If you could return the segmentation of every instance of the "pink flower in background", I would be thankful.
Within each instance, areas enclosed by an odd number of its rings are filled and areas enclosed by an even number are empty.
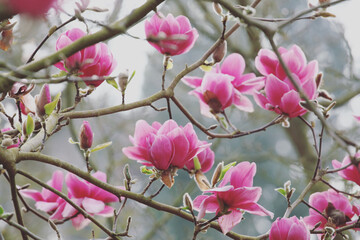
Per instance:
[[[88,213],[92,215],[97,215],[105,217],[109,217],[113,216],[114,212],[114,208],[110,206],[104,205],[107,203],[120,201],[118,197],[88,182],[80,179],[72,173],[68,173],[65,180],[68,190],[68,197],[75,203],[82,208]],[[89,224],[90,220],[86,219],[82,214],[78,214],[76,217],[72,218],[72,222],[74,227],[78,230],[83,228]],[[62,215],[64,218],[71,217],[77,214],[77,210],[70,205],[67,202],[63,210]],[[107,178],[105,173],[99,171],[91,175],[95,178],[103,182],[107,183]]]
[[[273,111],[279,114],[284,114],[291,118],[303,115],[308,111],[300,106],[301,99],[299,94],[296,90],[291,82],[286,75],[277,58],[273,51],[265,49],[261,49],[258,54],[255,60],[255,65],[259,72],[265,76],[265,92],[256,94],[255,100],[262,108]],[[308,63],[304,54],[300,48],[295,44],[290,50],[280,47],[279,51],[285,63],[288,67],[294,79],[302,88],[304,92],[311,101],[317,97],[317,87],[315,79],[318,72],[318,64],[315,60]]]
[[[196,29],[192,27],[187,17],[181,15],[175,18],[172,14],[168,14],[165,18],[162,14],[158,12],[149,20],[145,21],[145,32],[147,38],[156,38],[152,41],[149,41],[149,44],[153,46],[158,51],[163,54],[172,56],[182,54],[188,52],[193,46],[199,35]],[[155,39],[159,37],[159,40]]]
[[[197,153],[197,157],[200,163],[201,167],[201,172],[205,173],[209,171],[212,167],[214,164],[215,155],[213,151],[212,151],[210,147],[208,147],[204,149],[206,150],[201,151],[198,155]],[[185,164],[185,165],[188,170],[194,170],[194,163],[193,159],[189,161]],[[199,141],[204,145],[208,143],[205,141]]]
[[[355,119],[360,122],[360,116],[354,116]]]
[[[352,165],[351,165],[343,170],[339,171],[338,174],[342,177],[347,180],[352,181],[360,185],[360,176],[359,163],[358,166]],[[332,163],[333,167],[336,169],[344,167],[350,164],[351,162],[351,160],[349,156],[346,156],[343,160],[342,162],[336,161],[338,160],[333,160]],[[360,158],[360,152],[359,152],[355,154],[355,158]]]
[[[222,64],[217,64],[215,68],[209,73],[205,74],[204,78],[196,77],[190,77],[188,76],[183,78],[183,82],[189,86],[195,88],[195,90],[189,93],[196,96],[200,99],[201,111],[203,115],[211,117],[210,111],[211,109],[216,113],[221,111],[233,104],[239,109],[248,112],[253,112],[253,105],[249,99],[243,94],[253,94],[264,86],[264,82],[263,78],[256,78],[255,73],[244,74],[245,66],[245,62],[243,58],[240,54],[234,53],[225,58]],[[219,95],[218,99],[208,103],[206,101],[205,91],[210,91],[209,95]],[[218,75],[214,75],[215,72]]]
[[[41,193],[35,190],[29,189],[20,190],[21,195],[27,198],[30,198],[36,201],[35,206],[37,209],[46,212],[51,215],[49,219],[54,219],[59,220],[63,219],[62,213],[64,209],[65,205],[65,200],[49,190],[42,188]],[[48,185],[52,187],[61,192],[63,184],[63,173],[60,171],[55,171],[52,176],[52,179],[47,182],[47,186]]]
[[[80,147],[83,149],[87,149],[91,148],[93,140],[93,134],[92,130],[88,121],[83,121],[83,123],[80,129],[80,135],[79,139],[80,143]]]
[[[101,77],[110,75],[116,66],[116,62],[112,54],[109,50],[106,44],[102,43],[96,44],[81,50],[69,57],[64,61],[60,62],[54,65],[60,69],[67,72],[74,73],[81,77],[86,77],[97,76]],[[86,35],[83,31],[77,28],[74,28],[60,35],[59,39],[57,40],[56,47],[57,51],[69,45],[73,42],[77,40]],[[88,85],[92,85],[95,87],[99,86],[104,80],[99,80],[97,81],[83,81]]]
[[[332,225],[335,227],[345,226],[347,222],[351,221],[351,218],[355,215],[359,215],[359,210],[356,206],[352,206],[347,197],[331,189],[327,191],[323,192],[317,192],[312,194],[309,199],[309,204],[325,215],[326,219],[316,211],[310,208],[309,211],[309,216],[305,217],[304,221],[311,230],[318,222],[322,222],[318,229],[323,229],[328,222],[328,219],[331,218]]]
[[[275,222],[273,222],[273,223],[270,230],[269,239],[272,240],[310,240],[310,233],[309,231],[302,220],[300,220],[295,216],[294,216],[290,218],[277,218]]]
[[[9,96],[15,99],[20,102],[20,107],[23,114],[28,115],[26,114],[31,113],[35,114],[36,110],[35,101],[31,94],[29,93],[33,90],[34,86],[33,84],[29,86],[22,83],[18,82],[14,83],[10,91],[9,92]]]
[[[36,17],[43,16],[52,7],[56,7],[57,0],[8,0],[6,2],[10,8],[11,9],[16,13],[23,13]]]
[[[253,178],[256,172],[256,163],[242,162],[234,167],[231,167],[226,173],[218,187],[204,191],[204,193],[209,193],[212,195],[200,195],[194,199],[194,208],[199,211],[197,218],[200,220],[205,216],[206,212],[216,212],[216,214],[226,214],[219,217],[218,221],[223,233],[225,234],[229,232],[236,224],[240,223],[243,216],[243,211],[262,216],[269,216],[273,217],[273,214],[257,203],[261,195],[262,190],[261,187],[253,187]]]
[[[136,124],[134,137],[130,136],[130,140],[134,146],[123,148],[123,153],[129,158],[137,161],[147,166],[153,166],[157,169],[162,170],[167,170],[170,166],[182,169],[188,161],[210,145],[204,142],[199,141],[191,123],[189,123],[184,127],[180,126],[173,120],[168,120],[162,125],[156,121],[150,126],[145,120],[139,120]]]

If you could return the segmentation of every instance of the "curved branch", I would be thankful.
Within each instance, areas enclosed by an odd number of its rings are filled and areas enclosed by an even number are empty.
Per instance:
[[[148,206],[158,210],[170,213],[178,216],[188,221],[192,222],[193,218],[191,214],[184,212],[182,209],[168,205],[155,201],[148,197],[132,192],[120,189],[114,186],[96,179],[86,172],[68,163],[52,157],[39,153],[29,153],[19,152],[17,159],[17,163],[28,160],[41,162],[44,163],[59,167],[68,171],[101,188],[119,197],[125,197],[131,199]],[[241,235],[233,232],[230,232],[225,235],[233,239],[242,240],[259,240],[264,238]],[[222,232],[220,227],[218,223],[211,222],[210,226],[220,232]]]

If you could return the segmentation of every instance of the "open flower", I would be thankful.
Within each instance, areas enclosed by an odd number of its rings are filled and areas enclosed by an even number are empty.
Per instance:
[[[193,203],[195,209],[199,211],[198,220],[202,219],[205,215],[206,212],[215,212],[219,215],[218,222],[224,234],[228,233],[233,227],[241,221],[244,212],[248,212],[252,214],[263,216],[269,216],[273,217],[273,214],[257,203],[261,195],[262,190],[261,187],[253,187],[253,178],[256,172],[256,167],[255,163],[242,162],[234,167],[231,167],[226,173],[218,187],[204,191],[204,193],[210,193],[210,195],[201,195],[195,198]]]
[[[208,172],[212,167],[214,165],[215,155],[213,151],[212,151],[210,147],[211,146],[207,147],[196,156],[198,159],[201,166],[200,170],[204,173]],[[188,170],[195,170],[194,167],[194,161],[193,159],[189,161],[185,164],[185,165]],[[207,142],[205,141],[201,141],[202,144],[207,144]]]
[[[344,169],[338,172],[338,174],[342,177],[347,180],[352,181],[360,185],[360,176],[359,163],[357,166],[353,165],[351,165]],[[332,164],[335,169],[344,167],[350,164],[351,162],[351,160],[349,156],[346,156],[343,160],[342,162],[335,160],[332,161]],[[360,158],[360,152],[359,152],[355,154],[355,158]]]
[[[259,72],[265,76],[265,92],[256,94],[255,100],[262,108],[273,111],[279,114],[284,114],[290,118],[300,116],[306,113],[307,110],[301,107],[300,102],[301,100],[300,95],[287,76],[278,59],[274,52],[266,49],[261,49],[258,54],[255,60],[255,65]],[[318,72],[318,65],[317,61],[312,61],[308,63],[304,54],[300,48],[295,44],[290,50],[280,47],[279,51],[285,63],[288,67],[291,73],[293,78],[303,90],[303,91],[311,101],[317,97],[317,87],[315,79]]]
[[[170,188],[174,182],[173,177],[177,169],[183,168],[187,162],[210,145],[203,142],[199,141],[191,123],[186,124],[184,127],[180,126],[173,120],[168,120],[162,125],[156,121],[150,126],[145,120],[139,120],[136,124],[134,137],[130,136],[130,140],[134,146],[126,147],[122,149],[123,153],[129,158],[137,161],[147,166],[154,166],[158,171],[160,169],[162,181]]]
[[[110,206],[105,205],[106,203],[119,201],[119,198],[113,194],[106,191],[86,181],[80,180],[78,177],[71,173],[68,173],[65,180],[68,190],[68,197],[75,203],[82,208],[88,213],[92,215],[97,215],[105,217],[109,217],[113,216],[114,212],[114,208]],[[86,219],[82,214],[78,214],[76,217],[72,218],[72,222],[74,227],[78,230],[83,228],[89,224],[90,220]],[[79,212],[68,203],[66,205],[62,213],[63,218],[72,217]],[[106,174],[99,171],[91,175],[101,181],[107,183]]]
[[[145,21],[145,29],[146,37],[150,39],[149,44],[151,45],[162,54],[172,56],[182,54],[188,52],[193,46],[198,37],[198,33],[196,29],[192,27],[187,17],[181,15],[175,18],[172,14],[168,14],[165,18],[161,13],[157,12],[150,20]]]
[[[44,15],[52,7],[56,7],[56,4],[58,0],[30,0],[32,1],[26,0],[5,0],[10,9],[16,13],[24,13],[30,15],[34,17],[39,17]]]
[[[44,188],[43,187],[41,192],[36,190],[28,189],[20,190],[21,195],[27,198],[30,198],[36,201],[35,206],[37,209],[46,212],[51,215],[49,219],[54,219],[59,220],[63,219],[62,212],[65,206],[65,200],[49,190]],[[60,171],[55,171],[52,176],[52,179],[47,182],[47,186],[48,185],[52,187],[61,192],[63,184],[63,173]]]
[[[97,76],[101,77],[110,75],[116,66],[116,62],[112,54],[109,50],[106,44],[102,43],[98,43],[77,52],[63,61],[55,64],[56,67],[64,71],[76,74],[81,77],[86,77]],[[77,40],[86,35],[83,31],[77,28],[74,28],[60,35],[59,39],[57,40],[56,47],[57,51],[69,45],[73,42]],[[99,80],[97,81],[84,81],[87,85],[91,85],[95,87],[99,86],[104,80]]]
[[[309,208],[309,216],[304,217],[304,222],[312,229],[318,222],[322,222],[318,228],[319,229],[323,229],[326,224],[334,228],[340,227],[345,225],[350,222],[352,218],[355,214],[359,216],[359,210],[356,206],[352,206],[347,197],[346,197],[340,193],[338,193],[332,189],[327,190],[329,191],[321,192],[317,192],[311,195],[309,199],[309,204],[323,214],[323,216],[313,209]]]
[[[264,85],[264,81],[263,78],[257,78],[254,73],[244,74],[245,66],[245,62],[243,58],[240,54],[234,53],[225,58],[222,64],[217,64],[210,73],[206,73],[203,78],[186,76],[182,79],[184,83],[191,87],[195,88],[195,90],[189,93],[197,96],[200,100],[201,112],[203,115],[211,117],[209,110],[217,111],[223,110],[230,104],[234,104],[239,109],[248,112],[253,112],[253,105],[245,94],[253,95],[256,91],[261,89]],[[226,104],[222,103],[221,109],[217,110],[215,106],[209,106],[209,104],[201,97],[207,89],[204,89],[205,85],[208,89],[209,84],[204,82],[211,82],[212,89],[216,88],[216,92],[218,92],[222,99],[225,95],[229,97],[227,99],[231,98],[231,103]],[[212,73],[216,73],[219,75],[213,75],[208,79]],[[227,94],[220,92],[226,90]],[[233,90],[227,90],[232,86]],[[233,95],[232,98],[228,95]],[[227,83],[229,81],[231,85]]]
[[[310,233],[303,221],[298,219],[296,216],[294,216],[290,218],[277,218],[275,222],[274,221],[271,227],[269,237],[270,240],[310,240]]]

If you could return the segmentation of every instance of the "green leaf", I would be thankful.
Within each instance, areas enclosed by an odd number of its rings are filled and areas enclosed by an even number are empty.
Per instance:
[[[47,115],[49,115],[53,112],[57,105],[61,95],[61,92],[59,92],[55,97],[53,101],[45,105],[44,108]]]
[[[60,78],[65,76],[69,73],[67,72],[62,70],[62,71],[59,72],[59,73],[52,75],[52,78]]]
[[[194,164],[194,168],[196,171],[201,169],[201,164],[197,156],[196,155],[193,159]]]
[[[145,166],[141,166],[140,169],[140,171],[144,174],[149,175],[153,175],[154,173],[155,172],[151,169],[149,169]]]
[[[78,142],[76,142],[70,137],[68,140],[69,143],[72,144],[81,144]]]
[[[111,142],[105,142],[107,143],[100,144],[90,150],[91,153],[97,151],[101,150],[111,145],[113,143]]]
[[[2,216],[4,212],[4,210],[2,206],[0,204],[0,216]]]
[[[117,83],[114,78],[110,78],[112,79],[107,79],[106,82],[110,85],[114,87],[115,89],[119,90],[118,84]]]
[[[129,84],[131,80],[132,80],[135,75],[136,71],[134,70],[131,76],[128,81],[128,85]]]
[[[27,116],[26,125],[26,136],[30,136],[33,131],[34,131],[35,125],[34,121],[31,115],[32,114],[28,114]]]
[[[220,176],[218,180],[218,182],[223,179],[223,178],[225,174],[230,168],[231,167],[236,165],[236,161],[235,161],[233,162],[232,162],[223,167],[222,171],[221,172]]]
[[[286,198],[287,198],[287,195],[285,189],[281,188],[275,188],[277,189],[273,189],[278,192]]]

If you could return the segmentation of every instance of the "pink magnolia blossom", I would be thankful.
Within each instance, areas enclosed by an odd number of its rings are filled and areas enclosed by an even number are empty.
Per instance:
[[[60,69],[67,72],[74,73],[81,77],[88,77],[97,76],[101,77],[110,75],[116,66],[116,62],[112,54],[105,43],[99,43],[81,50],[69,57],[64,61],[60,62],[54,65]],[[77,28],[74,28],[60,35],[59,39],[57,40],[56,47],[57,51],[69,45],[73,42],[77,40],[86,35],[83,31]],[[84,81],[87,85],[91,85],[95,87],[99,86],[104,80],[99,80],[97,81]]]
[[[212,195],[200,195],[194,199],[194,208],[200,212],[197,217],[199,220],[204,217],[206,212],[214,212],[221,215],[218,220],[218,222],[224,234],[228,233],[237,224],[241,222],[243,211],[262,216],[269,216],[273,217],[273,214],[257,203],[261,195],[262,190],[261,187],[253,187],[253,178],[256,172],[256,167],[255,163],[242,162],[234,167],[231,167],[226,173],[218,187],[204,191],[205,193],[209,193]]]
[[[157,169],[162,170],[166,170],[171,166],[182,169],[188,161],[210,145],[204,142],[199,141],[191,123],[186,124],[185,127],[180,126],[173,120],[168,120],[162,125],[156,121],[150,126],[145,120],[139,120],[136,124],[134,137],[130,136],[130,140],[134,146],[123,148],[123,152],[126,156],[147,166],[153,166]]]
[[[41,118],[42,118],[46,115],[45,106],[47,104],[51,102],[51,98],[50,89],[48,84],[44,84],[42,88],[41,89],[39,94],[35,96],[36,114]]]
[[[83,123],[80,129],[80,135],[79,139],[80,141],[80,147],[83,149],[87,149],[91,148],[93,140],[93,134],[92,130],[88,121],[83,121]]]
[[[49,219],[54,219],[59,220],[63,219],[62,213],[64,209],[65,205],[65,200],[49,190],[42,188],[41,192],[35,190],[29,189],[20,190],[21,195],[27,198],[30,198],[36,201],[35,207],[40,210],[46,212],[51,215]],[[60,171],[55,171],[52,176],[52,179],[47,182],[48,185],[54,188],[59,191],[62,191],[63,181],[63,173]]]
[[[255,60],[255,65],[259,72],[265,76],[265,89],[264,93],[259,93],[254,96],[256,96],[255,100],[262,108],[273,111],[279,114],[284,114],[291,118],[303,115],[307,110],[301,107],[300,103],[301,99],[299,94],[287,76],[278,59],[273,51],[265,49],[261,49],[258,54]],[[318,64],[315,60],[308,63],[302,50],[296,45],[294,45],[288,50],[280,46],[279,51],[285,63],[288,67],[294,79],[300,86],[311,101],[317,97],[317,87],[315,79],[318,72]]]
[[[305,224],[302,220],[300,220],[295,216],[294,216],[290,218],[277,218],[275,222],[273,222],[273,223],[270,230],[269,239],[272,240],[310,240],[310,233]]]
[[[34,17],[39,17],[44,15],[52,7],[56,7],[56,4],[58,0],[30,0],[32,1],[26,0],[5,0],[5,3],[16,13],[24,13],[30,15]]]
[[[153,40],[149,41],[149,44],[153,46],[158,51],[163,54],[172,56],[182,54],[188,52],[193,46],[199,35],[196,29],[192,27],[187,17],[181,15],[175,18],[172,14],[168,14],[165,18],[161,13],[157,12],[150,20],[145,21],[145,32],[147,38],[156,38]]]
[[[359,163],[357,166],[353,165],[348,166],[348,167],[343,170],[339,171],[338,174],[342,177],[347,180],[352,181],[360,185],[360,174]],[[336,161],[338,160],[333,160],[332,163],[333,167],[336,169],[344,167],[350,164],[351,162],[351,160],[349,156],[346,156],[343,160],[342,162]],[[355,154],[355,158],[360,158],[360,152],[359,152]]]
[[[183,78],[183,82],[189,86],[195,88],[195,90],[189,93],[198,97],[200,101],[201,111],[203,115],[211,117],[210,110],[215,112],[220,111],[233,104],[239,109],[248,112],[253,112],[253,105],[245,94],[253,94],[264,86],[264,82],[263,78],[256,78],[255,73],[244,74],[245,66],[245,62],[243,58],[240,54],[234,53],[225,58],[222,64],[217,64],[215,68],[209,73],[205,74],[204,78],[196,77],[190,77],[188,76]],[[215,102],[215,104],[211,102],[206,102],[206,95],[211,94],[211,93],[219,96]],[[210,93],[206,93],[206,91],[210,91]],[[212,74],[217,72],[217,75]]]
[[[200,163],[201,167],[201,172],[205,173],[209,171],[212,167],[214,165],[215,155],[213,151],[212,151],[210,147],[207,147],[207,148],[198,154],[197,157]],[[189,161],[185,164],[185,165],[188,170],[194,170],[194,163],[193,159]],[[201,141],[202,144],[207,144],[207,142],[205,141]]]
[[[360,116],[355,116],[354,114],[354,118],[359,122],[360,122]]]
[[[304,221],[311,230],[318,222],[322,222],[318,229],[323,229],[327,223],[331,223],[332,226],[336,227],[340,227],[346,225],[346,223],[350,222],[354,215],[359,215],[359,209],[355,206],[354,206],[349,202],[348,198],[332,189],[327,190],[329,191],[321,192],[317,192],[311,195],[309,199],[309,204],[320,212],[324,214],[326,218],[325,218],[313,209],[309,208],[309,216],[304,217]],[[331,222],[327,219],[332,218]]]
[[[81,180],[72,173],[68,173],[65,180],[68,190],[68,197],[75,203],[82,208],[88,213],[92,215],[97,215],[105,217],[109,217],[113,216],[114,212],[114,208],[110,206],[104,205],[107,203],[114,202],[118,202],[119,198],[111,193],[108,192],[86,181]],[[83,228],[89,224],[90,220],[86,219],[82,214],[78,214],[76,217],[72,218],[72,223],[74,227],[78,230]],[[74,208],[67,202],[63,210],[62,215],[65,218],[74,216],[78,211]],[[99,171],[91,175],[99,180],[103,182],[107,181],[105,173]]]

